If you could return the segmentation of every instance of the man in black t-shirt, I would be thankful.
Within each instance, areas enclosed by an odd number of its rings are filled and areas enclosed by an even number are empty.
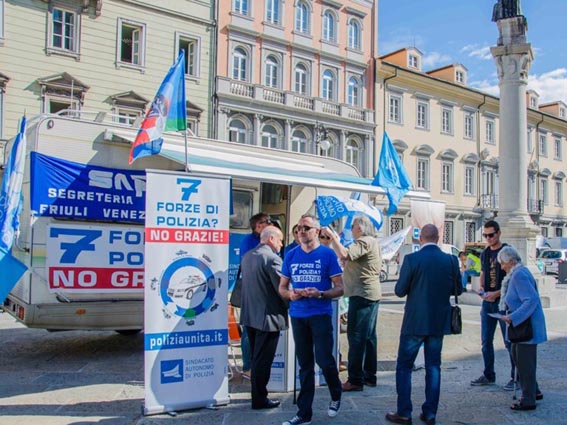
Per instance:
[[[483,235],[487,242],[487,246],[481,254],[481,271],[480,280],[481,290],[479,294],[483,300],[481,310],[481,331],[482,351],[484,363],[484,370],[482,376],[470,382],[472,386],[492,385],[495,383],[494,356],[494,349],[493,342],[497,324],[499,323],[505,345],[509,354],[511,365],[511,380],[503,387],[507,390],[514,390],[514,382],[515,366],[511,355],[510,344],[506,339],[506,323],[488,315],[492,313],[498,313],[502,282],[506,274],[501,268],[497,260],[497,256],[502,247],[508,245],[500,241],[501,232],[499,224],[493,220],[485,223]]]

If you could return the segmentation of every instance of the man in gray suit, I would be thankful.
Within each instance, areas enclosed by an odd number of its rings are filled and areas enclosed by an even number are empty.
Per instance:
[[[439,233],[436,225],[427,224],[420,230],[420,251],[405,256],[398,281],[395,287],[395,292],[398,297],[407,296],[398,352],[396,371],[397,411],[388,413],[385,418],[391,422],[401,424],[412,424],[411,380],[412,368],[420,347],[423,343],[425,358],[425,401],[421,407],[420,419],[428,425],[435,424],[440,394],[441,372],[441,354],[444,336],[451,333],[450,321],[451,317],[450,296],[462,294],[461,278],[457,257],[442,252],[438,245]]]
[[[242,287],[242,301],[240,323],[245,326],[249,336],[251,351],[251,392],[253,409],[263,409],[274,408],[280,405],[280,400],[269,400],[267,387],[270,377],[271,365],[273,361],[279,338],[280,331],[288,328],[287,306],[278,293],[282,260],[278,255],[284,243],[282,233],[276,226],[268,226],[261,231],[260,238],[260,244],[245,254],[242,260],[242,278],[245,283]]]

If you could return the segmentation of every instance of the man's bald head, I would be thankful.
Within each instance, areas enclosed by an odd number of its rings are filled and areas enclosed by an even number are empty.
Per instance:
[[[439,232],[437,227],[433,224],[428,224],[424,226],[423,226],[420,233],[420,240],[422,244],[429,243],[438,243],[439,237]]]

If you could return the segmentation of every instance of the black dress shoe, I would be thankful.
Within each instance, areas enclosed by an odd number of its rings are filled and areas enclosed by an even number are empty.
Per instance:
[[[426,418],[423,413],[420,413],[420,417],[419,415],[420,420],[429,425],[435,425],[436,421],[435,418]]]
[[[267,399],[265,403],[261,405],[256,406],[252,406],[252,409],[256,410],[265,409],[269,409],[278,407],[280,404],[280,400],[275,400]]]
[[[372,387],[376,387],[377,385],[377,381],[375,381],[365,380],[364,383],[365,386]]]
[[[535,410],[537,406],[535,405],[526,405],[519,403],[515,403],[510,406],[510,408],[513,410],[520,411],[524,411]]]
[[[387,420],[393,423],[402,424],[412,424],[412,418],[404,417],[399,415],[395,412],[390,412],[385,415]]]
[[[536,394],[535,399],[539,401],[539,400],[543,400],[543,397],[544,399],[543,393],[539,392],[537,393]]]

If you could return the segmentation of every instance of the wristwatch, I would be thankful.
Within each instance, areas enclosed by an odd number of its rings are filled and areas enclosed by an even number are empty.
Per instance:
[[[320,295],[316,298],[320,299],[324,298],[324,293],[326,292],[322,291],[318,294]]]

